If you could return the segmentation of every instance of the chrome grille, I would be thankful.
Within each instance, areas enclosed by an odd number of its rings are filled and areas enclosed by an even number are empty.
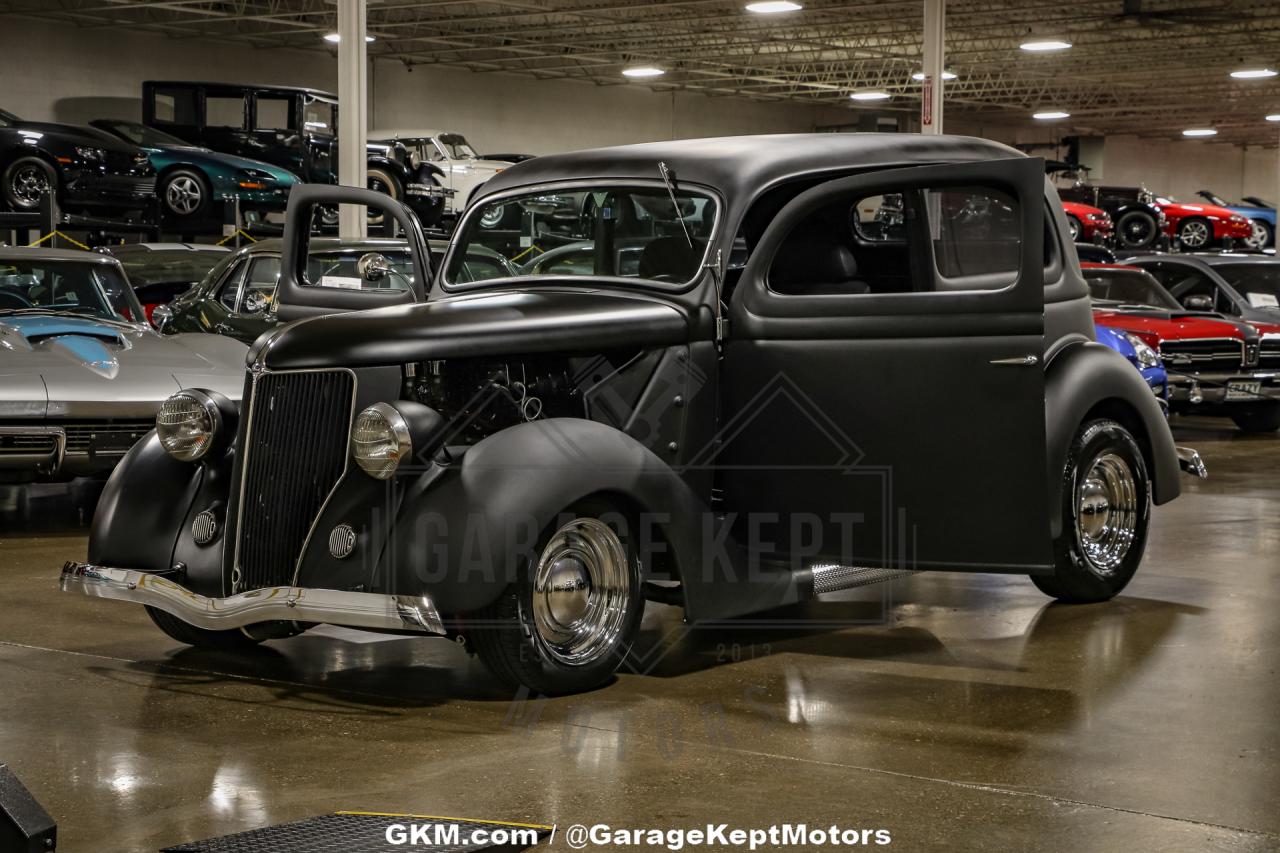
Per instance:
[[[88,452],[92,445],[109,439],[112,447],[121,448],[126,443],[133,443],[144,437],[155,425],[154,419],[137,419],[88,422],[58,422],[56,425],[61,427],[66,434],[66,452]],[[127,448],[119,450],[122,454]]]
[[[253,384],[243,458],[236,555],[231,578],[235,592],[292,583],[296,564],[314,520],[345,471],[355,386],[354,376],[349,371],[300,371],[262,374]]]
[[[1280,337],[1274,338],[1266,338],[1261,341],[1260,347],[1259,366],[1273,368],[1280,368]]]
[[[1241,368],[1244,360],[1243,341],[1226,338],[1199,339],[1164,342],[1160,348],[1160,354],[1169,368],[1196,372],[1210,370],[1221,370],[1236,371]]]

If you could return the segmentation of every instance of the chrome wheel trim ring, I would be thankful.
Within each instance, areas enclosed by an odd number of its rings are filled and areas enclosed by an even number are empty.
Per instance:
[[[1138,523],[1138,486],[1129,462],[1109,449],[1098,454],[1084,470],[1084,475],[1077,480],[1075,497],[1076,533],[1082,552],[1091,570],[1101,577],[1111,577],[1123,562],[1136,538]]]
[[[36,164],[29,164],[20,168],[13,173],[10,179],[11,191],[15,199],[19,201],[24,207],[33,207],[38,205],[42,196],[50,191],[50,183],[47,173]]]
[[[595,518],[578,518],[559,528],[542,551],[533,575],[532,616],[538,642],[547,655],[561,664],[579,666],[593,663],[612,652],[623,627],[633,590],[626,549],[612,528]]]
[[[189,215],[198,210],[202,203],[204,197],[203,188],[197,179],[186,175],[181,175],[167,182],[165,196],[166,203],[170,210],[180,215]]]
[[[1184,224],[1180,230],[1180,237],[1184,245],[1196,248],[1202,247],[1208,243],[1210,239],[1209,229],[1204,223],[1197,220]]]

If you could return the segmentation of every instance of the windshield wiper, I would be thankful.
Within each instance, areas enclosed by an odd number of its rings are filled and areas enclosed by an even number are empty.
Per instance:
[[[682,215],[676,195],[673,174],[666,164],[667,163],[659,161],[658,169],[673,205],[677,219],[680,224],[690,250],[695,247],[689,230]]]

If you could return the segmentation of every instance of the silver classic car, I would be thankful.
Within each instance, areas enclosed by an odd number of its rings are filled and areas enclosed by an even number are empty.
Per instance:
[[[0,482],[48,481],[107,474],[136,441],[152,429],[160,404],[175,391],[189,387],[212,387],[237,400],[242,389],[246,345],[225,337],[201,334],[161,336],[146,324],[144,312],[118,260],[98,253],[40,248],[0,248]]]

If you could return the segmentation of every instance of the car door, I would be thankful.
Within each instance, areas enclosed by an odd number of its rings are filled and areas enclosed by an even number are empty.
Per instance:
[[[724,361],[722,425],[718,446],[719,483],[737,540],[762,559],[835,562],[841,565],[1023,572],[1050,565],[1043,353],[1046,204],[1042,160],[1020,159],[897,169],[838,179],[807,190],[788,203],[765,229],[732,296]]]

